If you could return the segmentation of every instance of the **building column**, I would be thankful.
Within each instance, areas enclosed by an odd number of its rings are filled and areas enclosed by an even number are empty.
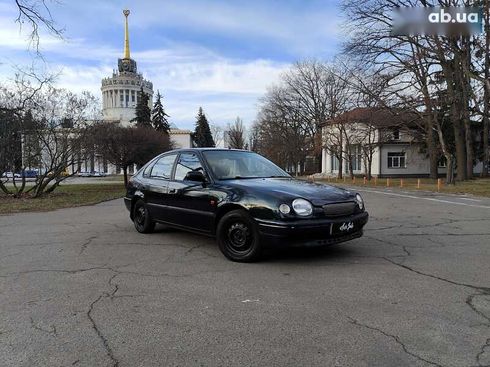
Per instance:
[[[321,169],[321,173],[326,173],[326,152],[325,148],[322,148],[322,154]]]

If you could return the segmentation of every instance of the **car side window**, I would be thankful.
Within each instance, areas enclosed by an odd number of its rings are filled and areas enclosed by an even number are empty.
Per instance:
[[[149,177],[152,169],[154,165],[154,163],[151,163],[153,164],[149,164],[144,170],[143,173],[143,177]]]
[[[167,155],[162,157],[153,165],[150,176],[153,178],[157,178],[170,179],[172,171],[173,166],[176,158],[176,154],[170,154],[172,155]]]
[[[200,171],[204,173],[203,168],[198,156],[194,153],[182,153],[179,157],[176,168],[175,173],[175,179],[180,181],[184,179],[188,172],[193,171]]]

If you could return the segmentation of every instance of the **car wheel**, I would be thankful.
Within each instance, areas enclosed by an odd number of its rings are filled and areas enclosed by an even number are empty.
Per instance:
[[[146,205],[142,200],[138,200],[134,205],[133,214],[133,219],[134,225],[137,231],[141,233],[152,233],[155,227],[155,222],[151,218]]]
[[[261,246],[257,226],[246,212],[242,210],[234,210],[224,215],[219,222],[217,230],[217,241],[220,249],[225,256],[232,261],[243,262],[251,262],[259,259],[261,252]]]

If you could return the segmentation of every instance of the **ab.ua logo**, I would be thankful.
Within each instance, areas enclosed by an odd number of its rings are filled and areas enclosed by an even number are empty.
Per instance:
[[[466,13],[468,12],[456,12],[454,17],[450,12],[446,12],[444,8],[440,8],[440,12],[434,12],[429,14],[428,17],[429,22],[434,23],[477,23],[480,21],[478,12]]]
[[[440,35],[455,36],[479,34],[483,33],[483,9],[480,7],[412,7],[410,8],[399,8],[393,11],[393,17],[391,35],[397,36],[402,35]]]

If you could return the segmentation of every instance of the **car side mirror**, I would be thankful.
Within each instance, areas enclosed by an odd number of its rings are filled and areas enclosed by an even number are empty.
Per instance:
[[[204,183],[206,182],[206,179],[204,175],[201,171],[189,171],[184,178],[185,181],[192,181]]]

